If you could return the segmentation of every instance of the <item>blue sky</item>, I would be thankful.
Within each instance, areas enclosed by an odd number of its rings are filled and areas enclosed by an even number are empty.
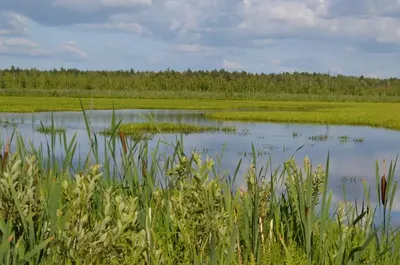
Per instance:
[[[400,0],[395,0],[2,0],[0,4],[0,68],[7,68],[13,65],[26,68],[50,69],[54,68],[107,69],[163,70],[169,67],[177,70],[222,68],[241,71],[275,73],[289,71],[325,72],[379,77],[400,76]]]

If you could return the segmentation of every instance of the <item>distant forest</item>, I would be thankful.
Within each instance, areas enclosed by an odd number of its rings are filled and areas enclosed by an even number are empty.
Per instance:
[[[11,67],[10,69],[0,70],[0,94],[19,94],[16,92],[21,90],[21,94],[35,94],[35,90],[41,92],[38,94],[47,94],[57,96],[58,91],[64,91],[63,95],[68,91],[80,91],[89,94],[96,94],[88,92],[102,91],[129,92],[146,92],[155,91],[180,93],[178,92],[215,93],[225,93],[228,98],[230,94],[239,93],[276,94],[303,94],[322,95],[375,96],[379,97],[400,96],[400,79],[395,78],[385,79],[326,74],[322,73],[305,73],[301,72],[272,74],[237,72],[230,72],[225,70],[201,71],[195,71],[187,70],[182,72],[171,70],[157,72],[128,70],[129,71],[82,71],[74,69],[57,69],[46,71],[31,69],[27,70]]]

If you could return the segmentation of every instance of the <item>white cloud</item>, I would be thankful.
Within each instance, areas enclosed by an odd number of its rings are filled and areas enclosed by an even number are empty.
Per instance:
[[[173,46],[172,50],[175,51],[186,53],[197,53],[202,52],[206,50],[204,46],[193,44],[178,44]]]
[[[246,30],[246,34],[254,37],[273,34],[281,36],[292,36],[296,38],[309,38],[310,36],[323,38],[327,36],[336,38],[345,37],[357,39],[362,38],[372,39],[379,42],[386,43],[400,43],[400,19],[393,17],[387,17],[375,15],[368,15],[361,17],[356,16],[348,17],[328,17],[330,5],[334,2],[330,1],[286,1],[260,0],[246,0],[241,5],[240,14],[242,21],[238,26],[239,29]]]
[[[76,59],[85,59],[89,58],[88,54],[84,51],[79,48],[73,41],[68,41],[60,46],[60,51],[74,57]]]
[[[0,54],[5,55],[9,55],[18,56],[22,55],[31,56],[45,56],[50,55],[50,52],[40,47],[37,43],[27,39],[21,38],[0,38]]]
[[[27,23],[27,18],[23,15],[11,12],[1,12],[1,9],[0,11],[0,35],[17,34],[22,34],[26,32],[28,28]]]
[[[30,40],[22,38],[8,38],[3,40],[3,44],[6,46],[15,47],[19,47],[34,48],[38,48],[39,46],[39,44]]]
[[[345,48],[346,53],[347,52],[353,52],[357,51],[357,48],[351,45],[347,46]]]
[[[78,9],[82,9],[86,11],[93,11],[97,10],[102,7],[133,7],[137,6],[150,5],[152,4],[152,0],[56,0],[52,3],[54,7],[61,7]]]
[[[222,68],[227,69],[233,69],[231,70],[235,69],[235,70],[239,69],[243,69],[247,68],[240,63],[239,62],[231,61],[224,59],[222,64]]]
[[[141,5],[150,5],[152,4],[152,0],[102,0],[100,1],[102,5],[112,7],[125,7]]]
[[[269,62],[274,65],[279,65],[281,62],[281,60],[279,59],[270,59]]]
[[[87,58],[87,65],[95,65],[106,57],[113,60],[115,67],[148,67],[147,60],[160,67],[189,67],[198,68],[223,67],[229,69],[245,69],[249,71],[262,71],[274,72],[302,70],[327,72],[334,67],[342,69],[345,74],[349,71],[360,73],[373,73],[376,69],[393,74],[398,67],[385,65],[396,64],[400,51],[400,5],[398,0],[244,0],[237,1],[223,0],[35,0],[35,8],[17,6],[16,1],[0,1],[0,33],[9,37],[20,37],[26,40],[33,34],[37,35],[31,40],[40,40],[49,44],[48,48],[60,51],[61,47],[52,47],[51,42],[59,43],[60,34],[54,42],[48,32],[63,32],[65,39],[73,39],[89,45],[105,45],[111,41],[118,44],[119,49],[109,49],[107,56],[91,51],[90,57],[75,45],[67,45],[62,49],[63,53],[78,59]],[[137,65],[131,61],[121,65],[120,60],[129,60],[120,54],[134,53],[133,49],[144,51],[142,55],[144,63],[136,61]],[[157,51],[149,49],[149,45],[157,45]],[[28,25],[36,30],[29,33]],[[14,10],[15,13],[9,13],[1,10]],[[67,60],[69,56],[59,57]],[[375,63],[366,63],[371,60]]]
[[[152,32],[147,28],[135,21],[135,17],[131,14],[120,14],[118,15],[114,15],[109,18],[107,22],[98,24],[81,24],[77,26],[87,29],[104,29],[111,30],[115,31],[115,30],[135,33],[140,36],[151,36]]]

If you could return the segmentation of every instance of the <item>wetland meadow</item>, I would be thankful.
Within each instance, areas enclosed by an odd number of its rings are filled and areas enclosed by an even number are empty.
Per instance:
[[[396,79],[376,79],[301,73],[276,75],[259,75],[221,71],[203,72],[81,72],[77,70],[44,71],[13,69],[0,71],[0,126],[1,130],[0,183],[0,264],[302,264],[400,264],[400,196],[397,192],[397,158],[400,148],[400,89],[400,82]]]

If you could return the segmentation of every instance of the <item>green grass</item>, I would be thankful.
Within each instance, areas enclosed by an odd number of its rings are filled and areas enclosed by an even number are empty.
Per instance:
[[[323,108],[318,108],[316,103],[296,102],[292,103],[304,108],[301,110],[292,110],[288,109],[284,111],[222,111],[211,113],[205,113],[206,117],[212,119],[228,120],[249,121],[287,123],[316,124],[351,125],[361,125],[384,128],[391,129],[400,130],[400,116],[396,114],[400,111],[400,104],[392,103],[325,103]]]
[[[327,107],[326,103],[316,102],[265,101],[245,100],[208,100],[186,99],[130,99],[108,98],[83,98],[81,100],[85,108],[89,110],[92,109],[160,109],[205,110],[244,110],[253,109],[251,110],[265,109],[277,111],[282,110],[305,110],[309,111],[315,109],[319,109]],[[21,113],[28,112],[59,111],[82,111],[79,98],[57,97],[26,97],[2,96],[0,99],[0,112],[17,112]]]
[[[304,123],[350,125],[362,125],[400,130],[400,116],[396,114],[400,111],[400,103],[373,103],[327,102],[275,101],[208,100],[197,100],[173,99],[169,100],[149,99],[97,99],[82,99],[83,104],[86,109],[135,109],[171,109],[194,110],[216,110],[216,112],[202,114],[209,118],[214,119],[267,122],[292,123]],[[78,98],[14,97],[0,97],[0,112],[28,112],[51,111],[80,111],[81,106]]]
[[[372,95],[356,96],[352,95],[330,94],[323,95],[317,94],[311,94],[307,93],[303,94],[252,92],[222,92],[192,91],[188,90],[174,91],[167,91],[147,90],[143,91],[137,90],[114,90],[110,89],[104,90],[64,89],[1,89],[0,96],[25,97],[49,97],[72,98],[124,99],[143,99],[186,100],[245,100],[256,101],[260,100],[273,101],[306,101],[311,102],[315,101],[324,102],[400,102],[400,97],[391,95],[384,96]]]
[[[191,124],[175,123],[136,123],[134,124],[121,124],[118,129],[119,133],[122,133],[126,135],[134,135],[140,133],[148,133],[152,134],[161,133],[184,133],[186,134],[191,133],[214,132],[236,133],[236,128],[232,126],[218,127],[220,126],[208,126]],[[110,135],[114,132],[111,129],[107,129],[101,132],[106,135]]]
[[[85,117],[91,149],[87,155],[82,155],[82,163],[76,168],[72,163],[78,143],[75,136],[68,142],[64,133],[60,140],[53,133],[49,142],[37,149],[30,144],[17,132],[15,137],[16,147],[14,151],[5,146],[0,162],[0,264],[224,264],[394,264],[400,264],[400,233],[388,225],[397,184],[394,178],[395,163],[390,165],[386,178],[385,194],[380,194],[379,188],[381,169],[376,164],[376,183],[364,183],[364,206],[358,207],[351,201],[342,200],[337,206],[332,204],[333,193],[328,187],[329,177],[329,155],[325,166],[312,167],[309,159],[305,158],[300,168],[291,157],[279,168],[270,168],[270,159],[264,164],[257,164],[255,146],[251,152],[251,163],[246,173],[238,175],[241,161],[233,174],[224,175],[212,159],[196,152],[184,154],[184,143],[179,139],[171,146],[171,154],[159,153],[160,141],[155,150],[150,150],[147,142],[140,143],[115,135],[107,138],[103,156],[99,155],[98,138]],[[64,152],[61,161],[56,160],[55,146],[60,146]],[[244,186],[240,189],[235,186],[235,179],[244,179]],[[117,123],[113,114],[111,129],[118,132]],[[375,222],[376,213],[384,213],[385,219]],[[370,186],[376,186],[376,195],[371,194]],[[375,197],[379,200],[377,206],[370,200]],[[119,161],[118,167],[113,165],[112,161]]]

